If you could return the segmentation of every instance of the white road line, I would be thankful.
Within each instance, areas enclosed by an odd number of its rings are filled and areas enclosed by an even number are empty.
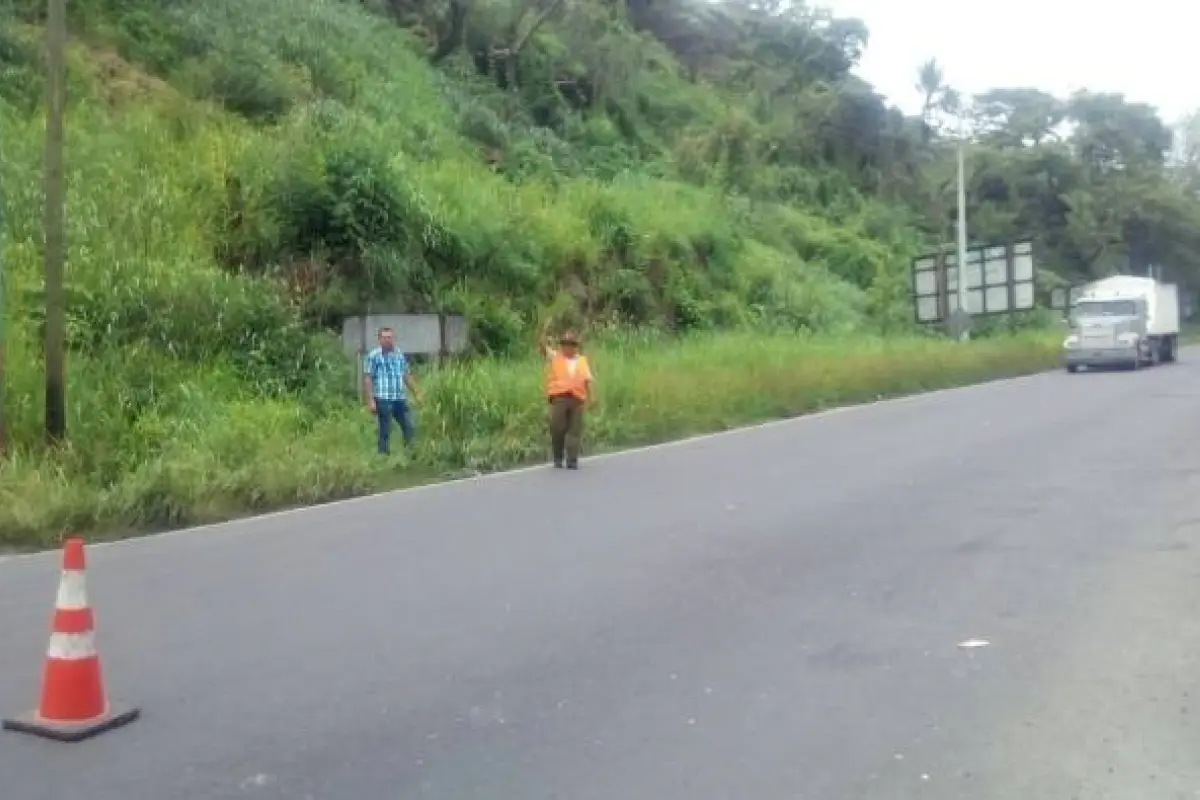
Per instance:
[[[284,509],[222,522],[177,529],[151,534],[140,534],[126,539],[88,544],[89,550],[142,546],[165,539],[194,534],[218,528],[232,528],[260,522],[374,502],[381,499],[420,492],[437,491],[466,486],[485,481],[507,480],[527,473],[546,470],[548,465],[538,464],[463,478],[446,480],[406,488],[384,491],[315,505]],[[623,458],[674,447],[689,446],[718,438],[735,436],[770,428],[803,424],[838,414],[854,412],[881,406],[920,402],[952,394],[969,392],[1002,384],[1011,384],[1030,381],[1048,375],[1050,370],[1016,377],[995,379],[979,383],[836,407],[788,418],[773,420],[665,442],[594,454],[586,458],[590,462],[608,459]],[[0,556],[0,567],[47,556],[55,550],[5,556]]]

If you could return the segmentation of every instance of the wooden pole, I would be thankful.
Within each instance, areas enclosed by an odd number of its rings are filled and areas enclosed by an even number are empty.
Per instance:
[[[53,444],[64,440],[66,433],[66,412],[64,274],[66,255],[65,212],[64,137],[66,15],[66,0],[48,0],[47,45],[48,80],[47,85],[48,114],[45,144],[44,270],[45,274],[45,421],[47,441]]]
[[[6,312],[4,254],[4,233],[6,233],[3,197],[3,188],[0,184],[0,459],[4,458],[7,453],[8,440],[5,415],[6,399],[5,359],[6,352],[5,333]]]

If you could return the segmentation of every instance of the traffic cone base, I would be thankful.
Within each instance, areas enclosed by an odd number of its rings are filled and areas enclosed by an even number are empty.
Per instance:
[[[86,589],[84,545],[82,539],[72,538],[65,543],[62,569],[50,639],[46,652],[41,700],[36,709],[21,717],[2,721],[2,729],[65,742],[77,742],[132,722],[140,716],[137,708],[111,706],[105,695],[99,656],[96,649],[93,614],[88,602]]]
[[[15,719],[7,719],[3,721],[3,729],[14,732],[23,733],[60,742],[78,742],[128,724],[136,720],[140,715],[140,709],[130,707],[110,706],[107,712],[96,718],[81,722],[58,722],[41,718],[36,711]]]

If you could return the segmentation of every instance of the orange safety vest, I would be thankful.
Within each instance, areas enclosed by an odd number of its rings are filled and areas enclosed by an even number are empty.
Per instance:
[[[560,353],[555,352],[549,363],[546,385],[547,396],[572,395],[582,401],[587,400],[587,391],[586,382],[592,377],[586,356],[581,354],[577,356],[574,376],[570,371],[569,360]]]

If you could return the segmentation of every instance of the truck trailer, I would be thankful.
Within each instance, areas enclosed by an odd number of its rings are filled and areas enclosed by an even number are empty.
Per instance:
[[[1074,373],[1082,367],[1116,366],[1131,369],[1176,361],[1180,326],[1180,305],[1177,285],[1159,282],[1155,278],[1134,276],[1114,276],[1093,282],[1082,287],[1070,315],[1071,329],[1063,344],[1063,362],[1067,371]]]

